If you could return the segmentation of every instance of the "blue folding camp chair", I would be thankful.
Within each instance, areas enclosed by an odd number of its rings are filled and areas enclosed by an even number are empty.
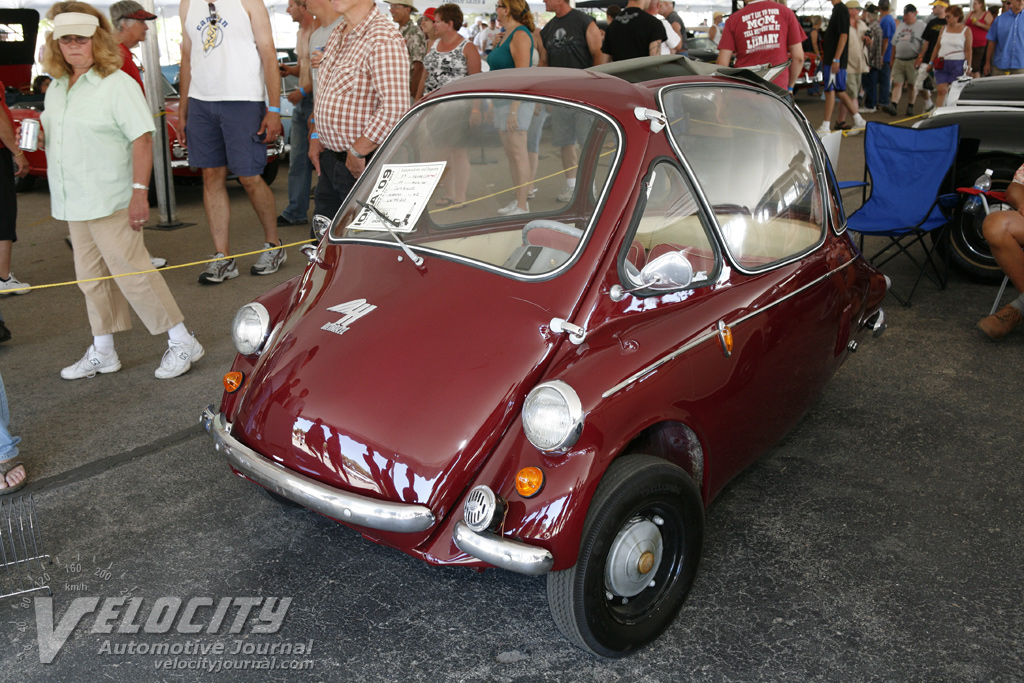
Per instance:
[[[900,254],[907,256],[918,268],[917,278],[905,300],[890,287],[890,292],[907,307],[922,277],[926,275],[940,288],[945,288],[946,281],[933,252],[939,235],[934,240],[926,239],[928,233],[943,229],[949,221],[942,209],[955,204],[956,194],[940,195],[944,180],[954,164],[959,138],[958,125],[929,129],[915,129],[868,122],[865,138],[865,180],[870,179],[870,195],[861,207],[848,218],[848,229],[861,234],[862,248],[864,235],[888,237],[889,243],[868,260],[878,268]],[[909,250],[919,243],[925,254],[922,260]],[[934,274],[928,272],[929,265]]]

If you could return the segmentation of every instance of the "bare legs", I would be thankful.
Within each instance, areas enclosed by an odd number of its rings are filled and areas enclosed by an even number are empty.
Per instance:
[[[203,200],[215,250],[226,255],[230,254],[229,245],[230,206],[226,185],[227,167],[203,168]],[[276,224],[276,211],[273,193],[259,175],[238,178],[249,195],[250,201],[264,230],[266,242],[275,245],[279,243]]]

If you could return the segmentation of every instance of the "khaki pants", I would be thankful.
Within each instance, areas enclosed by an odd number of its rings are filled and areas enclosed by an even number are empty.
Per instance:
[[[91,282],[81,282],[79,286],[85,296],[93,336],[108,334],[131,329],[129,304],[152,334],[161,334],[183,321],[183,316],[160,273],[143,274]],[[152,270],[149,254],[144,245],[142,231],[135,231],[130,228],[127,209],[122,209],[107,217],[83,222],[69,221],[77,279],[86,280],[93,278]]]

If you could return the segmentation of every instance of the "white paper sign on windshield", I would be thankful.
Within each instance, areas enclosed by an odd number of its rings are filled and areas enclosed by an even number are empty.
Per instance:
[[[400,234],[412,232],[442,176],[447,162],[411,164],[392,164],[384,165],[366,203],[372,205],[381,213],[397,223],[389,226],[374,212],[367,208],[362,208],[348,229],[382,231],[389,227]]]

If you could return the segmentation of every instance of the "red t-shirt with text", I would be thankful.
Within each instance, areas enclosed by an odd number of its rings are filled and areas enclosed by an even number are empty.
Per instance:
[[[728,17],[718,49],[733,51],[736,56],[735,66],[743,67],[767,64],[780,65],[789,59],[788,46],[802,43],[806,36],[794,12],[787,7],[771,0],[756,0]],[[773,82],[783,88],[788,88],[789,74],[787,69],[777,76]]]

